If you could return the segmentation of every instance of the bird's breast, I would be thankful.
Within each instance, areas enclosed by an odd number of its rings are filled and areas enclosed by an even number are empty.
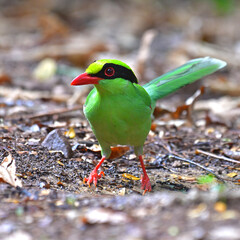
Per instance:
[[[111,145],[121,144],[122,145],[126,144],[135,146],[142,145],[144,142],[150,129],[151,123],[151,108],[145,104],[139,96],[133,96],[122,94],[102,97],[95,94],[90,98],[89,98],[84,108],[84,112],[99,142],[103,141]]]

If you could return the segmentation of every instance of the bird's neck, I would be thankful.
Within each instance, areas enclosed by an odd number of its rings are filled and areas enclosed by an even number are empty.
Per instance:
[[[128,91],[132,84],[130,82],[123,79],[116,79],[112,80],[104,80],[99,82],[99,84],[95,84],[94,87],[95,87],[97,91],[100,96],[115,95],[122,94],[127,91]]]

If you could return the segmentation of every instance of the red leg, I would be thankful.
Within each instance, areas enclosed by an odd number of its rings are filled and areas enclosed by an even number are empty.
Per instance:
[[[143,195],[147,192],[145,191],[149,191],[150,192],[152,190],[150,181],[145,168],[145,164],[144,166],[142,155],[140,155],[139,158],[143,172],[143,176],[142,174],[141,179],[142,184],[141,189],[143,189],[144,190]]]
[[[93,182],[96,188],[97,183],[97,180],[101,178],[101,175],[105,176],[104,172],[102,171],[98,174],[97,172],[99,168],[105,159],[105,157],[102,157],[102,158],[94,169],[90,174],[88,178],[84,178],[83,181],[84,183],[87,182],[90,188],[91,183]]]

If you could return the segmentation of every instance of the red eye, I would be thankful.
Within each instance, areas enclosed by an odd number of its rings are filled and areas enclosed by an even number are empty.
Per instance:
[[[115,73],[115,71],[113,67],[109,67],[105,69],[104,74],[108,77],[112,77]]]

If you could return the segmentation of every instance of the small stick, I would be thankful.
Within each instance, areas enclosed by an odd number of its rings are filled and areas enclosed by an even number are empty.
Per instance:
[[[195,152],[197,154],[201,153],[202,154],[213,157],[214,158],[215,158],[226,161],[238,164],[240,164],[240,161],[235,160],[224,156],[219,156],[215,154],[207,152],[206,152],[202,150],[197,149]]]
[[[32,114],[30,115],[31,114],[24,116],[23,116],[16,118],[7,117],[4,119],[9,120],[19,120],[23,118],[26,119],[30,119],[30,120],[32,119],[45,117],[49,117],[55,115],[59,115],[61,114],[70,112],[80,110],[82,109],[82,106],[74,106],[76,107],[68,108],[64,108],[48,112]]]
[[[197,166],[212,174],[218,179],[223,182],[226,182],[223,180],[224,179],[220,177],[212,171],[205,167],[188,159],[184,158],[183,158],[178,154],[171,150],[169,144],[167,147],[163,142],[162,145],[170,154],[169,156],[171,159],[171,157],[179,160],[184,161]]]
[[[29,115],[29,119],[33,119],[37,118],[46,117],[46,116],[48,117],[54,115],[59,115],[61,114],[70,112],[80,110],[82,109],[82,106],[78,106],[70,108],[65,108],[49,112],[37,114],[30,116]]]
[[[187,162],[191,164],[195,165],[199,167],[212,174],[218,179],[223,182],[226,182],[223,180],[224,179],[220,177],[211,170],[210,170],[207,168],[203,166],[188,159],[183,158],[178,156],[173,155],[169,155],[169,158],[174,158],[182,161]]]

